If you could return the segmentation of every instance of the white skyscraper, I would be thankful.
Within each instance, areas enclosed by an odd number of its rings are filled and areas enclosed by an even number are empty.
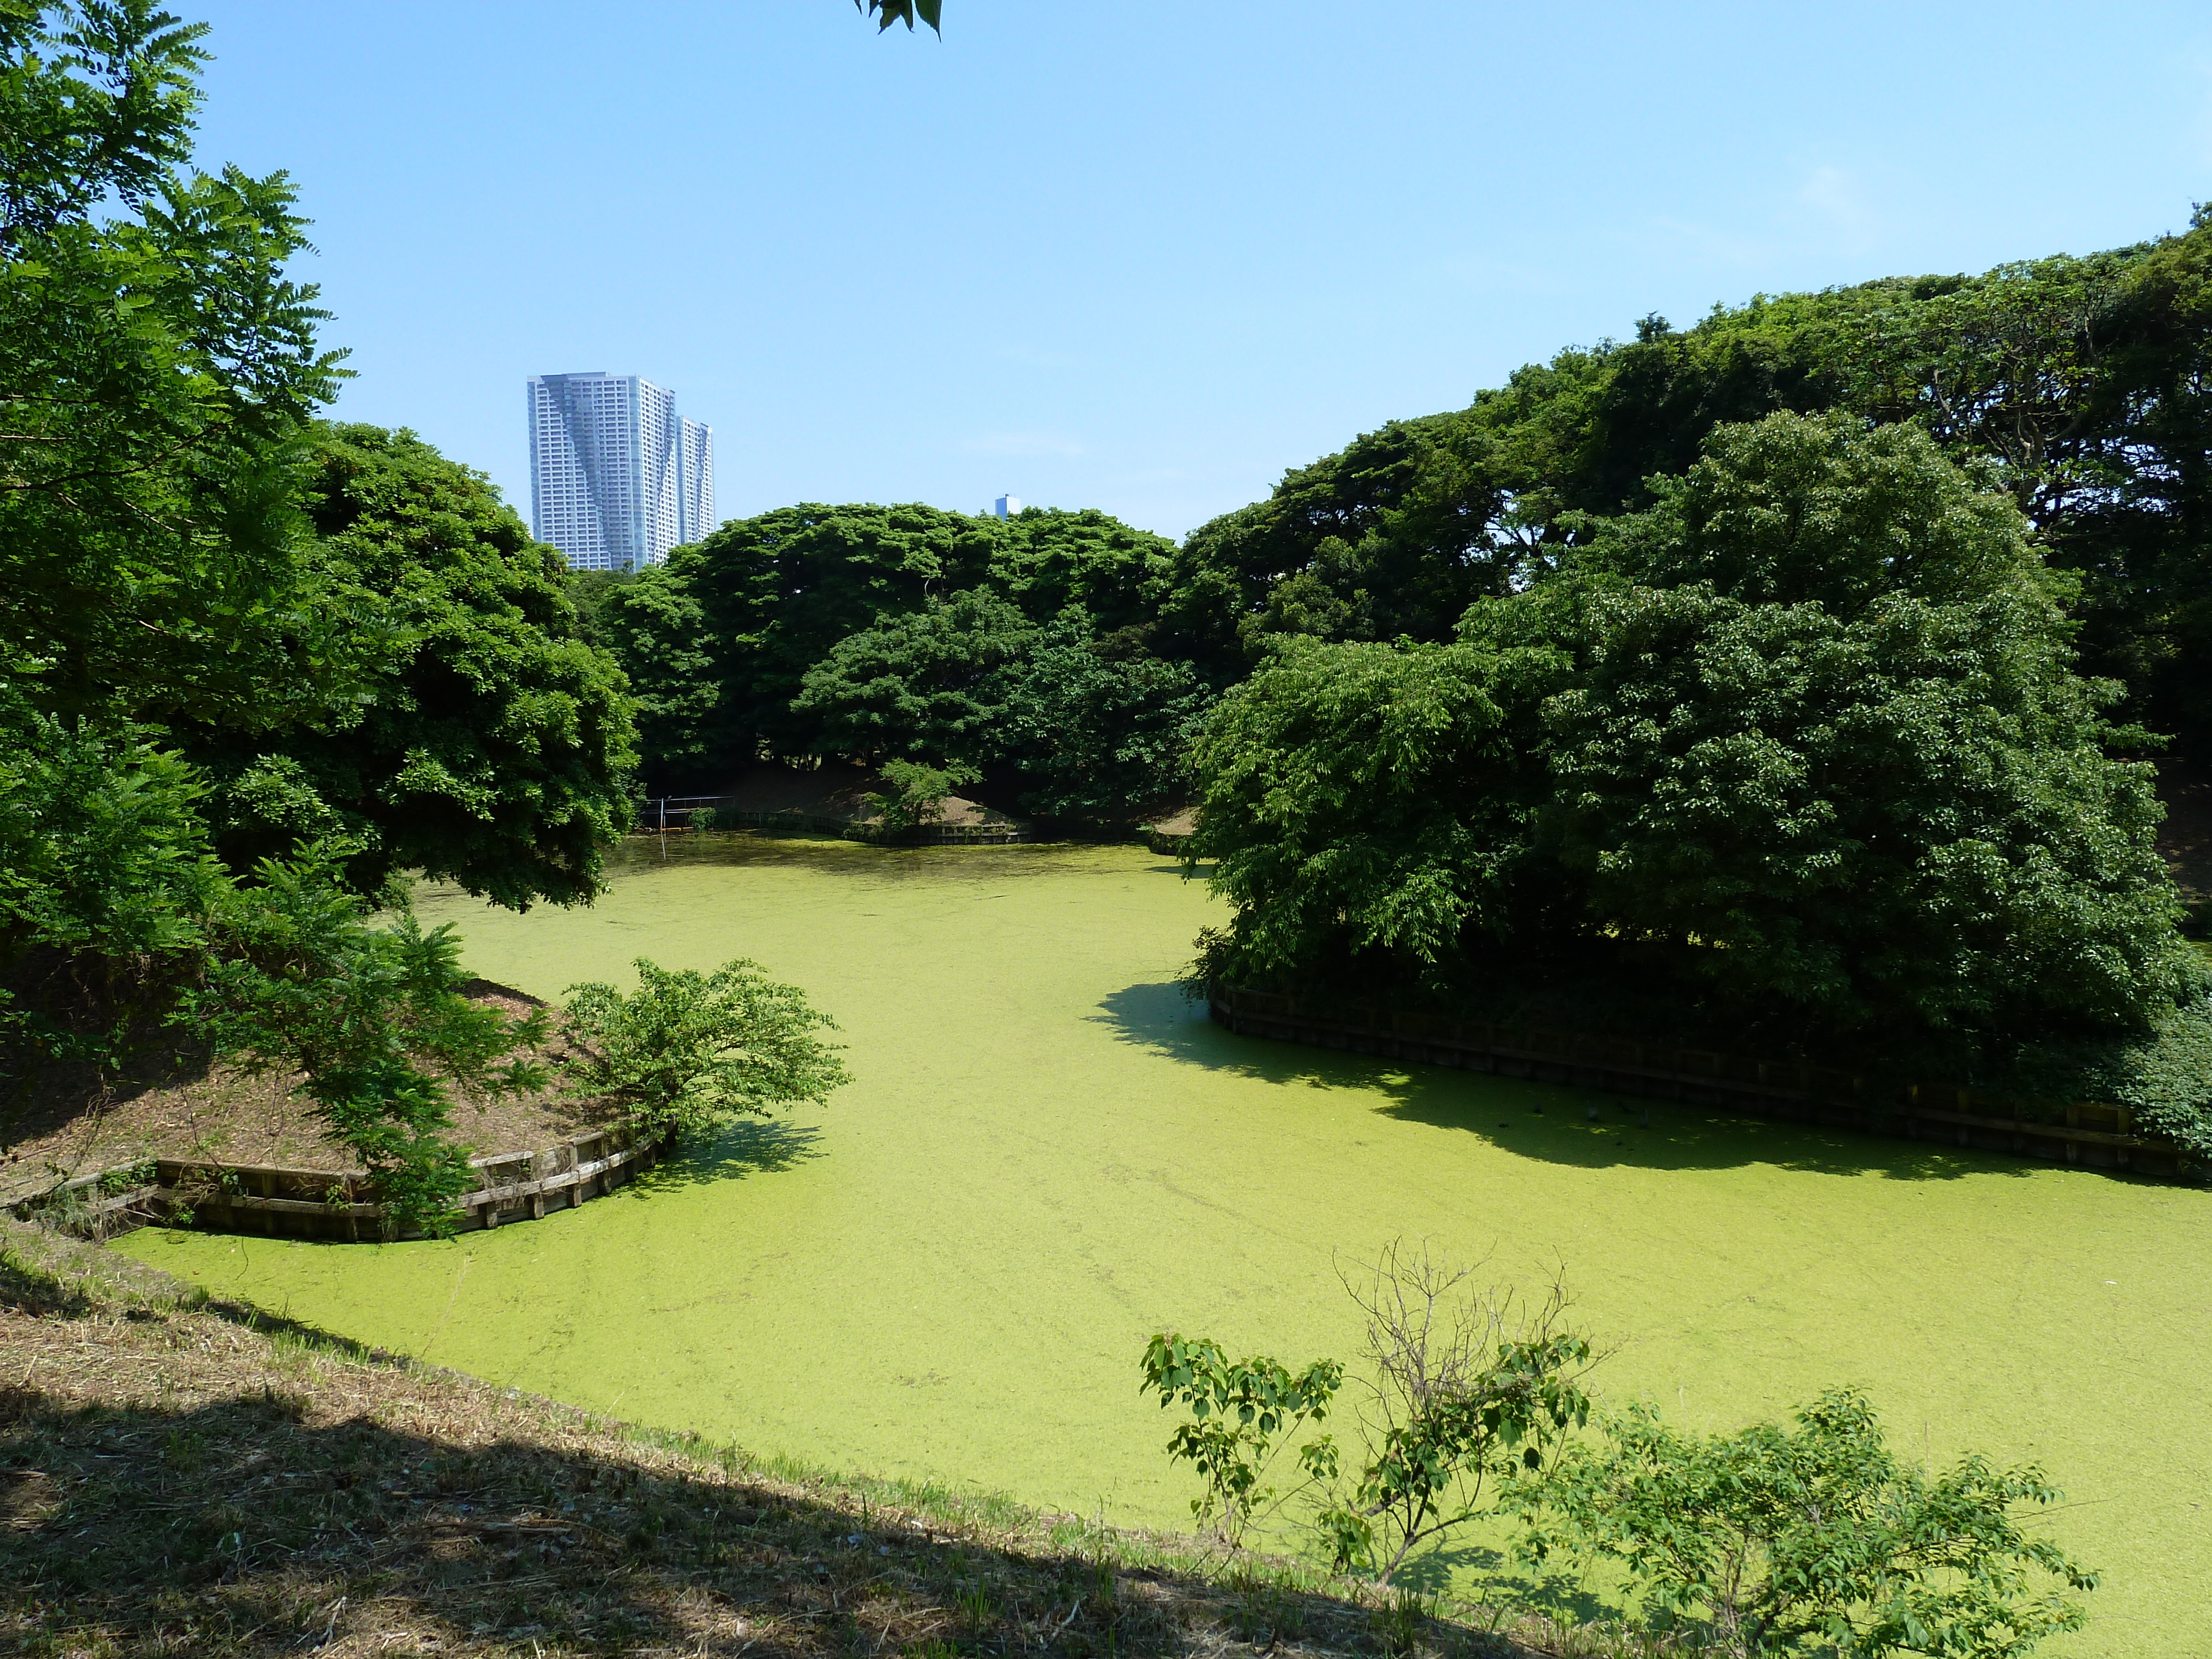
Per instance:
[[[635,570],[660,561],[672,547],[699,539],[714,527],[711,428],[676,415],[672,392],[641,378],[592,372],[534,376],[526,383],[531,444],[533,533],[562,550],[574,569]]]

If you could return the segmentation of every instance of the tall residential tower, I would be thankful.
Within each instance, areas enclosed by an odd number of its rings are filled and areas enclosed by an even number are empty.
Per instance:
[[[677,415],[672,392],[641,378],[591,372],[532,376],[527,383],[534,535],[561,550],[574,569],[631,571],[660,562],[671,548],[702,538],[714,526],[711,428]]]

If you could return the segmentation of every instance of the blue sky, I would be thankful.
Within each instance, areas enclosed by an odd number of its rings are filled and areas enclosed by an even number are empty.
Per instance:
[[[215,26],[201,159],[295,175],[319,252],[308,261],[356,373],[336,413],[416,429],[528,504],[521,382],[532,373],[600,368],[653,378],[716,430],[719,512],[732,517],[800,500],[921,501],[972,511],[1008,489],[1035,504],[1100,507],[1170,536],[1265,493],[1281,474],[1388,419],[1460,405],[1525,361],[1752,295],[2116,246],[2185,225],[2191,201],[2212,197],[2212,8],[2166,4],[1474,5],[1461,0],[945,0],[945,36],[876,34],[845,0],[632,0],[631,3],[170,0]]]

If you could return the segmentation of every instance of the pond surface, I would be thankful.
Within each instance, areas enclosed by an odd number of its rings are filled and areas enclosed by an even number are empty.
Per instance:
[[[147,1231],[124,1247],[172,1271],[330,1330],[591,1408],[849,1468],[968,1480],[1043,1504],[1139,1524],[1185,1523],[1190,1486],[1161,1455],[1170,1421],[1136,1393],[1136,1359],[1152,1332],[1170,1327],[1291,1359],[1357,1355],[1358,1322],[1336,1274],[1400,1236],[1488,1262],[1481,1279],[1536,1288],[1562,1266],[1586,1325],[1616,1350],[1595,1377],[1609,1398],[1651,1397],[1678,1425],[1717,1429],[1785,1413],[1832,1382],[1864,1385],[1900,1447],[1943,1461],[1964,1449],[2039,1461],[2069,1495],[2050,1531],[2106,1574],[2089,1634],[2049,1653],[2212,1653],[2212,1194],[1991,1157],[1741,1121],[1639,1102],[1237,1038],[1211,1025],[1171,982],[1218,904],[1168,861],[1131,848],[883,848],[728,836],[623,848],[611,893],[593,909],[508,915],[434,887],[420,901],[426,921],[459,922],[474,971],[550,998],[580,979],[626,980],[633,957],[690,968],[750,956],[839,1019],[857,1081],[823,1108],[738,1131],[581,1210],[443,1243],[331,1246]]]

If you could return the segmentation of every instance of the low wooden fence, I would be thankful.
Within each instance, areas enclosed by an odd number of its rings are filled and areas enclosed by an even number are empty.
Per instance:
[[[79,1232],[106,1237],[157,1221],[174,1221],[219,1231],[362,1242],[423,1237],[419,1229],[390,1233],[371,1178],[363,1175],[186,1159],[159,1158],[132,1166],[73,1177],[11,1206],[19,1219],[41,1215]],[[673,1146],[673,1135],[648,1137],[623,1127],[582,1134],[549,1149],[505,1153],[470,1160],[482,1184],[458,1199],[457,1231],[480,1230],[544,1216],[549,1209],[572,1208],[633,1180]]]
[[[1254,991],[1216,983],[1210,994],[1211,1018],[1234,1031],[1323,1048],[1716,1107],[1734,1113],[2172,1178],[2203,1174],[2188,1153],[2167,1140],[2138,1133],[2127,1107],[2111,1103],[2073,1103],[2039,1109],[1971,1090],[1913,1084],[1892,1091],[1870,1088],[1861,1074],[1788,1061],[1761,1060],[1678,1045],[1449,1018]]]

